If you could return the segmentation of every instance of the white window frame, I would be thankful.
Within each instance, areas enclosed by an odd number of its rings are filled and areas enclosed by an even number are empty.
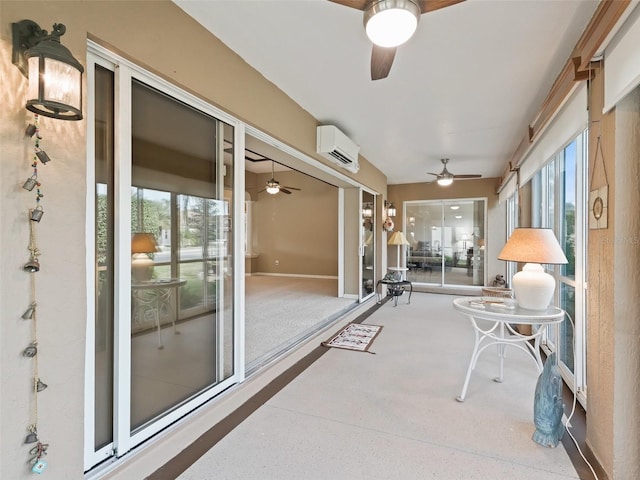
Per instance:
[[[130,239],[128,228],[118,228],[130,224],[130,209],[123,207],[130,204],[131,163],[122,159],[131,159],[131,80],[135,78],[213,117],[234,127],[234,185],[233,200],[234,244],[233,271],[244,272],[244,229],[239,227],[244,224],[244,149],[245,125],[237,119],[89,40],[87,47],[87,193],[86,242],[87,256],[87,320],[85,370],[85,422],[84,467],[86,471],[109,458],[121,456],[232,385],[243,381],[245,376],[244,347],[244,275],[235,275],[233,305],[234,317],[233,362],[234,374],[135,433],[130,434],[130,371],[131,359],[130,336],[131,287],[130,270]],[[114,72],[115,87],[115,116],[114,147],[116,176],[114,201],[118,219],[115,225],[115,250],[114,271],[117,287],[114,292],[116,305],[115,312],[114,349],[114,397],[113,442],[97,450],[94,447],[95,384],[94,379],[95,357],[94,301],[95,291],[95,216],[95,169],[95,122],[95,65],[102,66]]]
[[[563,157],[566,147],[576,141],[576,172],[575,279],[560,275],[561,269],[552,267],[548,270],[556,280],[556,290],[554,294],[554,302],[558,306],[560,287],[563,283],[575,289],[575,318],[565,317],[565,322],[573,322],[574,344],[574,370],[573,374],[563,362],[559,361],[560,372],[568,386],[575,392],[578,400],[586,410],[587,403],[586,364],[586,326],[587,314],[586,310],[587,290],[586,280],[587,276],[586,266],[587,240],[587,224],[586,220],[587,200],[587,159],[588,131],[585,130],[562,147],[532,178],[532,225],[537,227],[552,228],[558,239],[561,232],[563,207],[560,203],[561,197],[560,193],[563,186],[561,179]],[[553,341],[545,332],[541,346],[547,355],[558,350],[559,329],[556,325]],[[552,192],[543,177],[548,178],[549,173],[554,176],[554,188]],[[554,213],[552,225],[548,223],[548,218],[542,212],[549,212],[552,208]],[[553,194],[553,205],[549,200]]]

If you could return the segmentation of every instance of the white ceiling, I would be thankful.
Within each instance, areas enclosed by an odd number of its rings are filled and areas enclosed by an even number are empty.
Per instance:
[[[360,153],[387,176],[389,185],[434,180],[425,173],[442,171],[441,157],[450,157],[449,170],[455,174],[481,174],[486,177],[500,176],[532,121],[597,6],[598,0],[471,0],[423,15],[413,38],[399,48],[388,79],[370,81],[371,45],[363,31],[363,12],[324,0],[173,0],[182,8],[322,123],[336,125],[361,147]]]

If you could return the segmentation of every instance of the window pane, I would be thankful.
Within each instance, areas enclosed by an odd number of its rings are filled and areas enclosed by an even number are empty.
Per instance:
[[[574,330],[571,322],[576,318],[575,313],[575,289],[571,286],[564,283],[560,283],[560,307],[565,310],[571,320],[567,318],[560,325],[560,335],[558,347],[560,354],[560,359],[569,369],[574,374]]]
[[[362,253],[362,291],[361,295],[363,299],[374,292],[374,287],[375,235],[376,230],[375,227],[376,223],[375,214],[375,199],[374,195],[366,191],[362,191],[362,204],[363,208],[362,215],[362,226],[361,241],[363,246]],[[399,265],[393,264],[393,267],[403,267],[401,259]],[[398,258],[396,254],[396,263]]]
[[[407,278],[412,282],[442,285],[484,285],[484,236],[485,229],[484,200],[460,200],[412,202],[406,206],[405,229],[408,233],[407,238],[411,245],[407,249]]]
[[[113,99],[114,85],[113,72],[96,65],[95,72],[95,246],[96,284],[94,317],[95,321],[95,414],[94,418],[96,450],[112,442],[113,404],[113,385],[114,285],[113,267],[114,255],[114,219],[113,184],[114,159],[113,142],[114,114]]]
[[[559,236],[559,240],[569,263],[561,266],[561,275],[575,279],[575,247],[576,215],[576,140],[567,146],[564,151],[564,159],[561,171],[561,175],[562,183],[560,192],[562,213],[560,217],[561,221],[561,231]]]
[[[131,217],[132,247],[131,430],[136,431],[232,374],[233,329],[231,252],[228,246],[231,236],[228,220],[221,213],[230,211],[231,188],[225,191],[225,171],[232,172],[232,155],[224,152],[232,150],[233,129],[217,120],[135,80],[132,85],[132,154]]]

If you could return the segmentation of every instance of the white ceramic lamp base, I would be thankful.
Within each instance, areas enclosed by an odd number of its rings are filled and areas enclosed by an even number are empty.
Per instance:
[[[515,297],[519,307],[532,310],[546,310],[549,306],[555,290],[555,281],[553,277],[545,272],[543,268],[540,264],[530,263],[526,263],[522,270],[514,275],[512,281]]]
[[[143,253],[132,254],[132,276],[134,283],[139,283],[148,282],[151,278],[153,274],[154,262],[147,254]]]

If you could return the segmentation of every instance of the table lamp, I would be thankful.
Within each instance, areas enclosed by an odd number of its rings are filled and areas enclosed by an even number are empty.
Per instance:
[[[388,242],[388,245],[397,245],[397,268],[400,268],[400,249],[401,245],[410,245],[405,235],[400,231],[396,231],[391,237]]]
[[[555,290],[555,280],[552,276],[545,272],[541,264],[566,264],[568,261],[557,240],[552,230],[543,228],[516,228],[498,256],[498,260],[505,260],[526,263],[522,270],[513,276],[512,283],[516,300],[521,308],[533,310],[547,310]]]
[[[132,264],[132,275],[135,283],[141,283],[150,280],[153,273],[154,262],[147,254],[158,251],[157,244],[153,235],[154,234],[141,232],[133,234],[131,242]]]

